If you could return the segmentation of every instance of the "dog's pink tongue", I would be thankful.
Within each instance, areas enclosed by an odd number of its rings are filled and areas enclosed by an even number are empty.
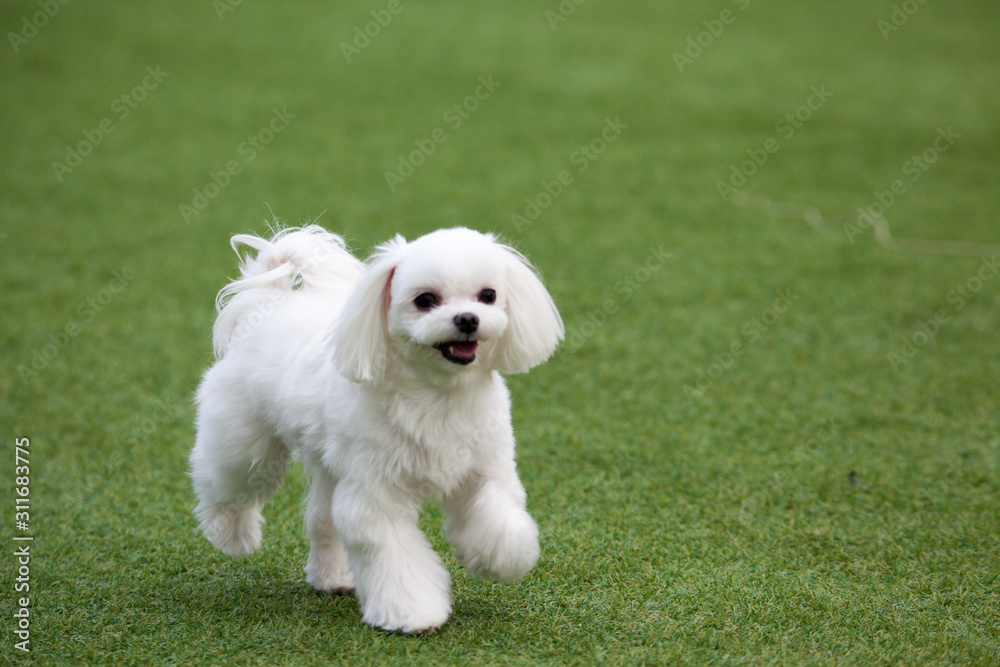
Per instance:
[[[452,344],[452,348],[456,354],[464,356],[475,354],[477,347],[477,343],[473,340],[468,342],[456,342]]]

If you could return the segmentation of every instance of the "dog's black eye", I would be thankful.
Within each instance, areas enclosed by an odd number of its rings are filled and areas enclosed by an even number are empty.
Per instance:
[[[488,288],[481,290],[478,296],[479,301],[485,304],[493,304],[496,299],[496,294],[495,290]]]
[[[414,299],[413,303],[420,311],[428,311],[440,304],[440,300],[438,296],[432,293],[428,292],[419,295]]]

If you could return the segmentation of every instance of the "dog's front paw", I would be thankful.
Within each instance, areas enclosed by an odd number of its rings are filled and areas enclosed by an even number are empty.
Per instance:
[[[425,562],[421,568],[419,563],[396,562],[394,567],[387,570],[370,569],[359,574],[357,591],[362,613],[362,619],[366,624],[386,631],[414,635],[433,635],[448,619],[451,612],[450,579],[447,570],[438,562]],[[438,558],[431,552],[427,552],[428,560]]]
[[[451,612],[451,604],[448,584],[446,580],[441,583],[435,584],[432,576],[424,581],[412,581],[403,587],[395,588],[382,588],[376,596],[360,595],[362,611],[362,620],[367,624],[386,631],[413,635],[434,635],[448,619]],[[442,574],[446,577],[447,573],[442,569]]]
[[[209,541],[227,555],[237,557],[252,554],[261,545],[263,517],[257,507],[246,508],[231,504],[222,504],[206,508],[198,508],[197,515],[201,520],[200,527]]]
[[[494,524],[477,526],[466,530],[460,538],[455,540],[457,545],[455,556],[471,574],[482,579],[503,583],[520,579],[534,567],[540,554],[537,525],[527,512],[520,510],[504,516]]]
[[[446,613],[438,617],[432,617],[423,614],[419,616],[404,618],[389,618],[366,614],[363,617],[363,621],[370,626],[389,632],[417,636],[428,636],[436,634],[447,620],[450,614]]]
[[[434,635],[448,619],[451,612],[450,596],[447,589],[434,586],[426,586],[427,582],[421,582],[417,585],[395,590],[384,589],[380,591],[378,598],[361,595],[362,620],[369,625],[386,631],[411,635]]]

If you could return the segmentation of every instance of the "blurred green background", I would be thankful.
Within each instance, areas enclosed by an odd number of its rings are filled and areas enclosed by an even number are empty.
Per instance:
[[[707,2],[271,2],[226,0],[154,3],[14,1],[0,5],[5,44],[0,50],[0,272],[3,438],[31,441],[31,656],[39,664],[991,664],[1000,664],[997,377],[1000,231],[1000,5],[986,0],[813,3],[748,0]],[[237,268],[227,240],[234,233],[263,230],[275,217],[293,226],[318,219],[364,255],[380,240],[459,225],[500,233],[538,265],[566,321],[569,338],[549,364],[511,379],[521,472],[542,534],[542,560],[525,581],[501,587],[471,579],[452,560],[456,611],[438,637],[387,636],[362,625],[355,600],[316,596],[301,575],[308,547],[300,524],[301,470],[266,510],[265,544],[258,554],[236,562],[217,553],[197,531],[185,462],[193,437],[191,395],[210,359],[213,298]],[[13,557],[2,570],[0,661],[17,661]],[[878,204],[895,238],[935,240],[916,254],[880,245],[862,213]],[[5,538],[14,544],[14,452],[4,466]],[[429,504],[424,525],[441,552],[440,511]]]

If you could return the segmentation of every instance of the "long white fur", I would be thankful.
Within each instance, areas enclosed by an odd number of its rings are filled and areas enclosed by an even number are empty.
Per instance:
[[[380,246],[365,265],[349,254],[342,239],[318,226],[279,231],[270,239],[241,235],[232,242],[258,251],[243,258],[241,277],[220,291],[214,337],[218,361],[207,371],[197,393],[197,437],[190,459],[201,529],[212,543],[233,557],[253,553],[261,543],[262,506],[282,484],[290,454],[301,457],[314,477],[304,516],[311,547],[305,570],[307,581],[318,590],[357,595],[366,624],[403,633],[433,633],[451,613],[450,579],[442,562],[416,524],[424,498],[439,497],[446,516],[445,534],[455,547],[455,556],[475,576],[502,582],[520,578],[533,568],[539,555],[537,526],[526,510],[526,495],[516,472],[509,394],[500,374],[523,372],[549,358],[565,332],[553,300],[525,258],[493,237],[465,229],[440,230],[409,243],[400,236]],[[466,366],[452,363],[433,345],[455,339],[458,313],[472,313],[479,319],[476,360]],[[425,313],[412,300],[426,290],[440,294],[443,303]],[[496,303],[484,303],[476,297],[484,287],[496,290]]]

